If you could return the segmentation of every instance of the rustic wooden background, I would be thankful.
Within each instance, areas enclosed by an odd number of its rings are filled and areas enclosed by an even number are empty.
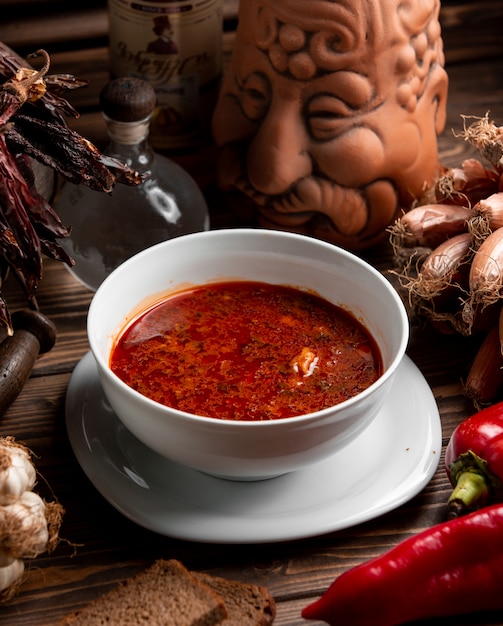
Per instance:
[[[278,601],[278,626],[295,626],[307,623],[300,619],[300,609],[344,570],[382,552],[404,538],[443,519],[449,488],[442,466],[422,493],[400,509],[360,527],[305,541],[274,545],[252,546],[201,545],[164,538],[132,524],[105,502],[82,474],[69,447],[64,424],[64,398],[72,370],[88,348],[84,325],[91,294],[77,283],[59,264],[48,262],[45,267],[39,298],[40,309],[58,326],[57,347],[39,359],[22,394],[0,422],[0,435],[12,434],[28,443],[37,455],[37,467],[49,484],[40,483],[40,490],[50,500],[51,489],[67,508],[63,530],[64,539],[54,554],[37,559],[30,569],[30,577],[15,602],[0,608],[1,626],[54,626],[59,616],[92,598],[162,555],[180,558],[191,567],[267,585]],[[71,100],[81,115],[70,124],[102,149],[108,139],[98,106],[98,92],[108,80],[107,13],[105,0],[1,0],[0,40],[22,55],[43,47],[51,54],[53,73],[70,72],[89,81],[89,87],[72,93]],[[452,129],[459,130],[462,125],[460,114],[482,116],[489,110],[503,125],[503,0],[464,1],[445,0],[441,15],[447,69],[451,80],[446,131],[440,139],[440,153],[445,164],[457,165],[471,152],[467,143],[453,139]],[[455,426],[472,411],[469,402],[462,397],[460,381],[476,347],[474,342],[413,329],[409,352],[433,389],[441,413],[444,447]],[[501,614],[427,622],[432,626],[503,625]],[[224,45],[228,62],[235,28],[238,0],[224,0],[225,14]],[[9,303],[14,309],[24,307],[23,297],[14,286],[9,288]],[[382,268],[382,259],[373,258]]]
[[[52,61],[51,73],[70,72],[81,78],[89,81],[89,87],[72,93],[70,100],[81,114],[80,120],[70,120],[70,125],[101,148],[106,140],[106,135],[98,106],[98,94],[108,79],[108,57],[107,40],[108,20],[106,0],[77,0],[70,2],[66,0],[0,0],[3,15],[0,24],[0,40],[22,55],[43,47],[50,53]],[[441,21],[447,69],[455,75],[456,83],[466,73],[466,80],[474,80],[473,90],[477,91],[476,74],[469,71],[472,65],[483,60],[490,63],[503,56],[503,2],[499,0],[443,0],[441,11]],[[224,40],[225,60],[229,59],[236,23],[239,0],[223,0],[224,14]],[[471,111],[469,102],[459,103],[459,112],[465,114],[485,114],[479,107],[475,113]]]

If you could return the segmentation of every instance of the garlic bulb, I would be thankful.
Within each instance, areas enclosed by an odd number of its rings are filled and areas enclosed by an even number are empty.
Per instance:
[[[24,571],[24,562],[20,559],[14,559],[10,564],[6,566],[0,567],[0,592],[1,592],[7,589],[17,581],[22,575]]]
[[[36,472],[28,452],[26,448],[16,443],[11,438],[5,438],[0,441],[0,505],[7,505],[17,500],[23,492],[31,490],[35,484],[36,478]]]
[[[59,528],[63,513],[62,506],[55,502],[47,503],[36,493],[32,490],[36,481],[36,471],[27,448],[16,442],[10,437],[0,438],[0,602],[9,599],[16,593],[24,571],[24,559],[33,558],[45,551],[50,551],[57,545]]]
[[[3,552],[15,558],[35,557],[46,549],[49,536],[45,511],[45,504],[38,494],[32,491],[25,491],[14,503],[0,508],[0,526],[5,536],[0,547],[0,554]]]

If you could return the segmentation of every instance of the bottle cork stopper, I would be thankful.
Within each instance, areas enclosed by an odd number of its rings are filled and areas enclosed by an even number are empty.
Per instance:
[[[112,120],[123,122],[132,122],[141,120],[151,115],[155,107],[156,101],[156,95],[154,90],[150,83],[138,78],[130,77],[120,77],[109,82],[102,90],[100,94],[100,105],[103,113]]]

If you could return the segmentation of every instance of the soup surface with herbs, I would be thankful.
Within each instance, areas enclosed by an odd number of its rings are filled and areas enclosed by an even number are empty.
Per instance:
[[[171,295],[144,312],[124,329],[115,344],[110,361],[111,368],[120,379],[142,394],[160,403],[195,415],[232,420],[256,421],[280,419],[309,413],[335,405],[361,392],[373,383],[382,373],[382,362],[379,350],[370,334],[352,314],[318,296],[293,287],[255,282],[238,281],[209,284]]]

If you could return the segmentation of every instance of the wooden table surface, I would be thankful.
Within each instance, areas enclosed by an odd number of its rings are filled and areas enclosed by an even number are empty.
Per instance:
[[[209,544],[180,540],[157,534],[133,523],[109,504],[89,481],[72,452],[65,425],[65,395],[73,369],[88,350],[86,334],[86,313],[93,294],[80,285],[60,263],[46,262],[38,296],[39,309],[55,323],[58,334],[55,348],[40,356],[21,394],[0,421],[0,435],[11,435],[27,444],[34,452],[40,477],[36,490],[49,500],[55,496],[65,508],[60,544],[51,555],[43,555],[27,564],[28,576],[15,599],[0,607],[0,625],[53,626],[62,617],[160,558],[178,558],[191,568],[267,586],[278,602],[277,625],[288,626],[307,624],[300,616],[301,608],[320,595],[341,572],[380,554],[404,539],[445,519],[445,503],[451,490],[443,466],[443,451],[455,426],[474,410],[462,393],[462,381],[479,342],[454,335],[439,335],[428,326],[412,323],[408,353],[431,387],[440,412],[443,442],[438,469],[426,487],[408,502],[378,518],[344,530],[300,540],[260,544]],[[447,165],[457,165],[471,153],[469,146],[451,132],[462,128],[461,114],[481,116],[490,110],[490,117],[503,125],[503,97],[502,14],[500,4],[487,2],[475,5],[464,2],[465,10],[454,11],[450,3],[446,3],[445,16],[448,68],[450,83],[447,126],[439,142],[442,161]],[[63,51],[54,44],[53,69],[92,78],[91,90],[73,102],[83,114],[75,123],[78,130],[99,145],[106,140],[95,100],[97,92],[106,79],[106,48],[99,39],[97,46]],[[193,173],[201,180],[211,208],[214,228],[226,224],[233,218],[225,212],[225,200],[211,183],[211,167],[199,159]],[[503,625],[503,613],[427,621],[432,625]],[[9,45],[30,48],[30,42],[11,20],[0,25],[0,39]],[[385,273],[392,266],[388,244],[363,256]],[[26,305],[13,280],[3,289],[13,311]],[[482,14],[486,24],[492,24],[488,41],[469,30]],[[94,24],[102,24],[103,8],[100,3],[92,3]],[[224,37],[227,52],[232,44],[232,25]],[[236,2],[229,2],[227,16],[231,25]],[[466,39],[459,34],[459,20],[465,20]],[[470,46],[470,54],[463,53],[464,45]],[[492,23],[499,19],[499,30]],[[54,25],[60,25],[53,13]],[[326,482],[336,479],[327,475]]]

